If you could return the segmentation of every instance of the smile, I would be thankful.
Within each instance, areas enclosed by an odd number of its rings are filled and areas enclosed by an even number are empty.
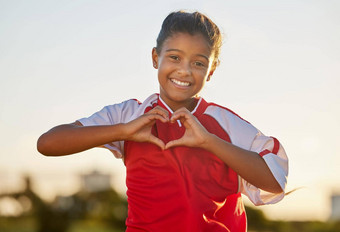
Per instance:
[[[190,85],[190,83],[188,82],[184,82],[174,79],[170,79],[172,82],[180,86],[184,86],[185,87]]]

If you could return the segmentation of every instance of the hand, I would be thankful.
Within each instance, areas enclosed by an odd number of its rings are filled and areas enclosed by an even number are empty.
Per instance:
[[[177,121],[179,119],[186,129],[184,135],[180,138],[176,140],[171,141],[166,144],[165,149],[176,146],[202,147],[203,149],[207,144],[207,140],[210,134],[201,124],[196,117],[189,112],[186,108],[181,108],[174,112],[170,120],[171,124]]]
[[[165,123],[169,121],[169,116],[168,111],[159,106],[157,106],[145,114],[132,121],[125,124],[127,134],[127,138],[125,139],[138,142],[150,142],[158,146],[162,149],[164,149],[165,145],[163,141],[155,136],[151,133],[152,128],[156,121],[157,120],[159,120]]]

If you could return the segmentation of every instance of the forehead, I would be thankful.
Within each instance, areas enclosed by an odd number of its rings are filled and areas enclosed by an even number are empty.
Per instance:
[[[198,33],[192,35],[188,33],[182,33],[178,32],[180,33],[175,33],[164,41],[161,52],[164,52],[168,50],[177,50],[188,53],[194,53],[204,55],[208,57],[212,57],[212,50],[208,42],[204,36],[202,34]]]

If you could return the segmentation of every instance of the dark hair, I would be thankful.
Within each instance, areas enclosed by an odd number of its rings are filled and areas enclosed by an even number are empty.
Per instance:
[[[218,61],[218,57],[220,53],[220,49],[222,44],[222,37],[219,29],[215,23],[210,19],[206,16],[201,13],[197,12],[190,13],[183,11],[176,11],[178,12],[173,12],[168,15],[163,22],[161,29],[157,38],[157,43],[156,50],[159,55],[163,44],[166,39],[170,37],[174,34],[179,32],[186,33],[193,35],[200,33],[205,37],[209,45],[214,53],[214,58],[217,63]]]

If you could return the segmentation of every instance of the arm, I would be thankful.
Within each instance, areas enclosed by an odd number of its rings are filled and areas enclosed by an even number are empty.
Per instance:
[[[269,168],[261,156],[254,152],[243,149],[225,141],[207,131],[200,123],[190,112],[183,108],[174,113],[170,120],[172,122],[180,119],[182,123],[186,128],[185,133],[182,138],[170,142],[166,144],[166,148],[182,145],[186,146],[199,147],[207,150],[214,154],[218,157],[231,168],[237,172],[241,177],[253,185],[268,192],[279,193],[283,191],[271,172]]]
[[[82,126],[80,122],[77,122],[69,124],[60,125],[53,128],[45,133],[39,137],[37,144],[37,148],[39,152],[47,156],[60,156],[72,154],[84,151],[94,147],[97,147],[109,142],[121,140],[123,135],[122,130],[123,132],[124,128],[123,124],[112,125],[108,126]]]
[[[259,188],[269,192],[275,193],[279,193],[283,191],[271,172],[269,168],[263,159],[258,153],[246,150],[227,142],[212,134],[208,134],[206,141],[202,144],[202,148],[207,150],[214,154],[218,157],[230,167],[234,170],[244,179],[253,185]]]
[[[163,108],[157,107],[136,119],[127,123],[122,123],[113,125],[95,126],[84,126],[79,122],[57,126],[40,136],[37,143],[37,148],[39,152],[47,156],[62,156],[77,153],[115,141],[130,140],[141,142],[151,142],[163,149],[165,144],[162,141],[151,134],[151,129],[157,119],[164,122],[168,122],[168,113]]]

